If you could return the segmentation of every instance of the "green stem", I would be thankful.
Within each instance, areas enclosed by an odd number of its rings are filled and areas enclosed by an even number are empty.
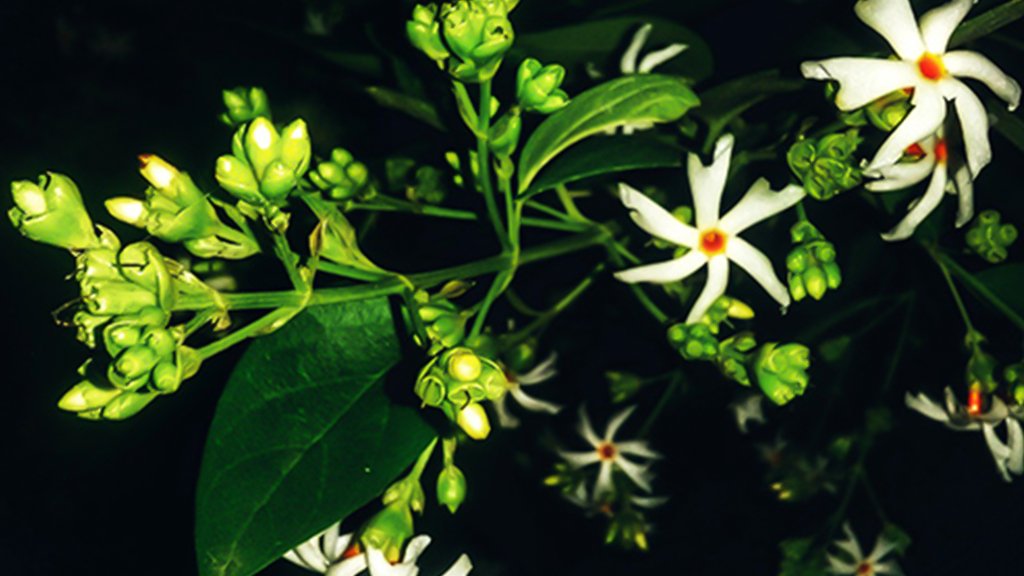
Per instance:
[[[628,284],[629,288],[637,300],[659,324],[663,324],[667,323],[669,316],[663,312],[643,290],[640,284]],[[625,259],[622,252],[627,250],[612,238],[611,236],[605,244],[609,257],[613,264],[620,268],[625,266]]]
[[[355,204],[350,208],[354,210],[362,210],[376,212],[387,212],[406,213],[438,218],[465,221],[479,221],[480,215],[470,211],[426,205],[421,205],[393,198],[388,198],[388,202],[381,202],[384,198],[377,198],[375,203]],[[541,218],[526,217],[519,220],[523,226],[536,228],[570,232],[579,232],[588,228],[581,223]]]
[[[638,437],[644,437],[648,434],[660,415],[662,414],[672,397],[676,392],[685,382],[685,378],[681,372],[675,372],[672,377],[668,385],[663,391],[655,407],[638,432]]]
[[[242,328],[237,330],[218,340],[196,350],[199,359],[203,361],[251,337],[256,336],[275,325],[276,323],[285,321],[299,312],[301,308],[288,308],[279,308],[267,314]]]
[[[942,257],[936,253],[936,249],[929,249],[932,256],[942,273],[956,305],[957,309],[963,320],[968,333],[974,333],[975,329],[965,305],[954,282],[951,274],[949,268]]]
[[[507,336],[506,341],[509,348],[529,339],[536,332],[542,329],[577,300],[596,280],[599,275],[603,273],[605,267],[605,263],[600,263],[579,283],[553,306],[539,315],[525,327]]]
[[[289,279],[296,290],[301,291],[308,289],[307,284],[301,275],[298,269],[297,264],[298,257],[291,249],[287,239],[284,233],[275,231],[272,235],[274,242],[274,250],[275,254],[284,266],[287,272]]]
[[[572,219],[580,221],[587,221],[587,219],[579,210],[565,185],[559,185],[556,189],[557,196],[562,204],[566,214]]]
[[[806,210],[804,206],[803,201],[796,203],[796,209],[798,218],[800,222],[810,223]]]
[[[423,451],[422,451],[409,474],[407,476],[408,479],[419,481],[426,466],[436,446],[438,439],[436,436]]]
[[[492,183],[489,153],[488,137],[490,126],[492,85],[490,79],[480,84],[480,96],[477,131],[477,150],[479,169],[479,182],[484,196],[488,214],[503,251],[507,251],[511,248],[507,232],[498,207]]]
[[[978,280],[946,254],[936,249],[931,249],[930,253],[935,260],[942,263],[950,273],[961,281],[977,296],[986,301],[995,308],[1019,329],[1024,331],[1024,318],[995,294],[984,284]]]

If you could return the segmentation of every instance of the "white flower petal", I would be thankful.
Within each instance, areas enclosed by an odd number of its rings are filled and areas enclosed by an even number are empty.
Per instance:
[[[923,222],[934,210],[939,204],[943,198],[947,181],[947,162],[936,162],[931,180],[925,193],[909,211],[905,217],[890,231],[881,235],[882,239],[889,241],[895,241],[904,240],[911,237],[919,224]]]
[[[612,493],[614,489],[612,478],[612,472],[613,470],[611,461],[604,461],[601,464],[594,490],[594,497],[595,501],[600,499],[605,494]]]
[[[873,564],[878,562],[883,557],[896,548],[895,543],[881,536],[879,536],[870,554],[868,555],[867,560]]]
[[[843,531],[847,538],[846,540],[838,540],[833,544],[837,547],[850,555],[854,561],[859,562],[863,560],[863,554],[856,537],[848,522],[843,524]]]
[[[432,542],[430,536],[423,534],[425,535],[419,535],[413,538],[407,543],[405,553],[404,552],[402,563],[408,564],[411,563],[416,563],[419,557],[429,545]]]
[[[497,398],[492,401],[493,406],[498,419],[499,426],[506,429],[512,429],[517,428],[520,424],[520,420],[509,412],[506,402],[507,394],[505,394]]]
[[[908,392],[905,395],[905,402],[906,406],[916,411],[933,420],[944,423],[948,423],[950,419],[949,415],[942,405],[932,399],[923,393],[919,393],[915,395]]]
[[[708,276],[704,287],[687,317],[686,323],[690,324],[699,321],[715,301],[724,294],[728,283],[729,259],[723,255],[712,258],[708,261]]]
[[[661,49],[649,53],[641,59],[637,71],[638,73],[643,74],[649,73],[655,68],[674,58],[684,51],[688,49],[688,45],[684,44],[676,43]]]
[[[746,241],[738,237],[731,237],[728,242],[726,249],[727,257],[748,273],[759,284],[785,309],[791,302],[789,291],[776,274],[771,262],[765,254]]]
[[[569,464],[575,468],[581,468],[600,461],[600,458],[596,451],[584,452],[574,452],[559,450],[558,451],[559,456]]]
[[[966,85],[956,80],[947,80],[941,83],[945,96],[953,100],[963,135],[963,139],[967,164],[973,178],[977,178],[983,168],[988,165],[992,158],[992,153],[988,135],[989,124],[987,112],[980,100]]]
[[[937,7],[925,13],[920,19],[920,29],[927,51],[933,54],[942,54],[946,51],[950,37],[965,17],[977,0],[952,0],[947,3]]]
[[[521,385],[533,385],[541,383],[551,379],[558,374],[556,366],[558,356],[556,352],[551,352],[549,356],[526,373],[517,375],[516,380]]]
[[[579,413],[578,430],[581,435],[592,447],[596,448],[601,443],[601,439],[596,433],[593,428],[584,407],[580,406]]]
[[[788,185],[782,191],[776,192],[772,191],[769,183],[765,178],[760,178],[751,186],[747,192],[726,215],[722,217],[718,225],[721,230],[731,236],[738,234],[757,223],[766,220],[798,203],[806,195],[804,189],[797,185]]]
[[[829,570],[835,574],[856,574],[857,566],[856,564],[849,563],[842,561],[834,556],[828,554],[826,558],[829,564]]]
[[[855,12],[862,21],[885,38],[892,48],[903,60],[916,61],[924,52],[924,44],[912,9],[909,0],[859,0],[854,7]]]
[[[864,171],[870,173],[898,162],[907,148],[933,134],[938,130],[946,116],[946,103],[938,89],[933,84],[923,84],[916,86],[911,102],[913,108],[885,141]]]
[[[354,576],[361,573],[367,569],[367,554],[359,554],[348,558],[347,558],[338,563],[332,564],[328,569],[324,576]]]
[[[1011,482],[1012,478],[1009,473],[1007,464],[1011,453],[1010,447],[1003,443],[998,437],[995,431],[995,426],[990,423],[983,423],[982,429],[986,443],[991,453],[998,470],[1003,478],[1007,482]]]
[[[647,468],[620,456],[615,459],[615,465],[619,467],[639,488],[646,492],[651,492],[652,488],[650,482],[650,475]]]
[[[705,265],[708,260],[707,256],[698,250],[692,250],[681,257],[667,261],[633,268],[614,273],[616,279],[628,283],[649,282],[663,284],[682,280],[691,275]]]
[[[992,90],[996,95],[1007,103],[1010,111],[1014,111],[1019,106],[1022,90],[1020,84],[983,55],[970,51],[952,51],[943,56],[943,62],[950,73],[957,77],[965,77],[974,79],[982,82]]]
[[[622,425],[636,409],[636,406],[630,406],[616,413],[609,421],[603,439],[607,442],[613,442],[615,436]]]
[[[958,209],[956,221],[956,227],[960,228],[970,222],[974,214],[973,189],[973,180],[968,167],[964,165],[955,171],[954,176],[955,185],[958,198]]]
[[[466,576],[471,572],[473,565],[468,555],[462,554],[448,570],[441,575],[444,576]]]
[[[622,55],[620,63],[620,70],[623,75],[633,74],[637,72],[637,63],[640,52],[647,40],[653,28],[652,24],[648,23],[642,26],[637,30],[625,52]]]
[[[915,86],[922,81],[915,65],[903,61],[858,57],[840,57],[818,61],[808,61],[801,64],[801,72],[805,78],[817,80],[832,80],[839,83],[839,89],[835,97],[835,102],[838,108],[844,111],[851,111],[862,107],[892,92]]]
[[[621,453],[651,459],[658,459],[663,458],[661,454],[651,449],[646,441],[623,441],[615,444],[617,450]]]
[[[1008,443],[1010,451],[1008,458],[1008,468],[1012,472],[1019,475],[1024,474],[1024,431],[1019,421],[1012,417],[1008,417],[1006,421],[1008,432]]]
[[[716,226],[720,213],[720,204],[728,174],[734,142],[732,134],[724,134],[717,140],[711,164],[705,167],[699,156],[692,153],[688,154],[688,178],[694,202],[695,218],[697,228],[701,230]]]
[[[672,214],[641,192],[621,182],[619,188],[619,196],[624,205],[631,210],[631,216],[635,223],[648,233],[662,239],[675,244],[690,247],[696,247],[698,240],[698,231],[675,218]]]
[[[880,168],[876,173],[881,178],[865,183],[865,189],[874,192],[885,192],[904,189],[919,183],[932,174],[935,164],[935,157],[930,148],[925,148],[927,155],[915,161],[907,162],[899,162],[890,166]]]
[[[638,507],[649,509],[660,507],[669,501],[669,497],[651,497],[634,495],[629,498],[632,504]]]
[[[340,522],[337,522],[327,529],[322,537],[323,545],[323,549],[330,562],[334,562],[338,560],[348,547],[354,535],[353,533],[339,535],[340,529]]]
[[[557,414],[563,408],[560,405],[535,398],[527,394],[520,388],[514,388],[509,391],[517,402],[524,408],[533,412],[542,412],[550,414]]]
[[[286,552],[283,556],[284,559],[298,566],[309,570],[321,572],[309,565],[296,553],[295,548]]]
[[[898,575],[902,574],[902,572],[897,564],[893,561],[882,563],[877,563],[874,567],[875,574],[887,574]]]
[[[371,576],[410,576],[414,573],[415,565],[397,564],[392,565],[387,559],[381,550],[374,548],[369,548],[366,552],[369,571]]]
[[[319,545],[319,535],[299,545],[294,550],[299,559],[301,559],[303,565],[318,573],[323,573],[331,562],[324,554]]]

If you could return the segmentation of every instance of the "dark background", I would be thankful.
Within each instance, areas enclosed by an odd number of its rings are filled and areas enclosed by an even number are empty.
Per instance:
[[[891,389],[881,395],[879,384],[895,350],[902,315],[890,315],[852,348],[851,362],[834,366],[816,361],[814,385],[803,400],[769,414],[771,424],[746,437],[739,435],[726,408],[738,390],[706,366],[687,365],[688,385],[654,429],[653,444],[667,455],[655,487],[673,500],[651,516],[658,526],[649,555],[629,554],[600,546],[602,522],[583,516],[539,484],[554,457],[536,446],[572,441],[572,409],[554,422],[528,417],[526,428],[459,453],[473,491],[455,520],[432,506],[420,526],[436,539],[424,562],[426,575],[464,549],[473,557],[478,575],[667,573],[711,575],[776,573],[779,540],[814,534],[825,525],[839,498],[824,493],[799,504],[780,504],[769,489],[754,443],[770,443],[782,427],[792,446],[819,452],[834,436],[857,433],[868,407],[888,406],[894,427],[873,449],[866,463],[889,520],[901,526],[914,540],[902,564],[908,574],[1019,574],[1023,487],[1000,481],[980,434],[950,432],[902,407],[904,390],[938,391],[963,380],[962,326],[936,268],[913,243],[884,247],[873,232],[892,223],[853,194],[811,209],[840,249],[846,284],[822,303],[796,307],[781,325],[763,295],[746,280],[736,290],[765,313],[756,326],[763,339],[792,339],[822,316],[866,295],[914,293],[913,328]],[[343,144],[374,165],[396,149],[428,158],[438,134],[370,101],[361,87],[395,82],[387,59],[353,66],[334,63],[321,53],[396,54],[432,84],[440,78],[401,36],[408,3],[356,1],[331,3],[5,2],[0,9],[0,178],[31,179],[48,168],[73,176],[99,221],[104,197],[142,192],[134,155],[153,151],[192,171],[211,190],[213,160],[227,149],[230,131],[216,121],[222,88],[243,84],[267,88],[277,120],[306,117],[318,152]],[[47,312],[76,295],[67,256],[21,239],[10,226],[0,226],[3,257],[2,483],[0,493],[0,573],[17,575],[106,574],[182,575],[195,573],[193,496],[203,445],[219,392],[238,354],[232,352],[206,364],[199,376],[128,423],[95,423],[58,412],[55,402],[74,381],[74,368],[87,356],[70,331],[53,325]],[[854,17],[848,1],[542,2],[524,1],[512,18],[520,34],[605,14],[649,14],[670,18],[699,32],[714,49],[716,74],[697,89],[773,66],[794,77],[800,58],[883,47]],[[539,394],[569,403],[585,396],[600,427],[610,412],[602,371],[621,368],[652,376],[679,364],[655,325],[616,283],[604,280],[555,327],[547,344],[561,351],[561,378]],[[367,251],[394,269],[424,270],[424,261],[463,261],[492,249],[458,242],[473,228],[393,218],[368,242]],[[993,134],[996,160],[979,183],[978,209],[993,207],[1020,223],[1020,153]],[[521,274],[531,298],[568,287],[596,261],[594,253]],[[1005,362],[1019,358],[1021,336],[977,301],[968,301],[976,320]],[[847,513],[867,549],[881,524],[859,490]],[[341,18],[327,39],[302,34],[305,6],[337,11]],[[977,46],[1021,79],[1021,54],[992,39]],[[783,110],[805,104],[826,115],[818,86],[773,104]],[[681,195],[680,173],[654,174]],[[621,216],[610,200],[594,201],[596,213]],[[872,319],[861,315],[828,336],[850,332]],[[616,58],[627,39],[610,39],[609,53]],[[291,566],[274,565],[267,574],[298,574]],[[639,398],[645,412],[658,394],[650,391]],[[963,241],[951,231],[943,242],[956,249]],[[437,259],[455,244],[462,254]],[[1002,33],[1020,39],[1019,23]]]

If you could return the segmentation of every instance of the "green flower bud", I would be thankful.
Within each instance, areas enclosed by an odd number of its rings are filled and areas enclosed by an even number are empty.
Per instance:
[[[791,146],[787,153],[787,161],[792,171],[800,180],[808,194],[818,200],[827,200],[860,184],[862,175],[856,156],[856,150],[862,140],[856,130],[849,130],[845,132],[827,135],[819,139],[802,139]]]
[[[471,438],[475,440],[481,440],[486,439],[489,435],[491,428],[488,417],[482,406],[478,403],[474,402],[467,405],[458,411],[456,420],[456,424]]]
[[[245,202],[256,205],[260,204],[262,200],[259,189],[259,184],[250,167],[242,160],[234,156],[225,155],[217,159],[215,176],[220,186],[237,198]]]
[[[151,382],[154,389],[159,392],[164,393],[170,393],[176,391],[180,385],[182,380],[182,375],[178,365],[172,362],[165,361],[159,363],[153,368],[151,376]]]
[[[220,121],[233,128],[251,121],[259,117],[270,119],[271,115],[267,93],[260,87],[237,87],[231,90],[226,89],[221,92],[226,111],[219,116]]]
[[[637,395],[645,384],[644,380],[637,375],[632,373],[613,371],[607,371],[604,375],[608,382],[610,394],[613,403],[620,404],[628,401]]]
[[[718,354],[719,343],[713,334],[710,326],[699,322],[691,324],[677,324],[670,327],[668,333],[669,342],[674,346],[682,357],[687,360],[710,360]]]
[[[987,210],[978,215],[971,227],[967,230],[966,241],[969,249],[980,257],[993,264],[1004,261],[1008,256],[1008,248],[1016,241],[1018,234],[1017,228],[1011,224],[1003,224],[999,212],[992,210]]]
[[[305,122],[299,119],[284,127],[283,132],[279,134],[271,122],[265,117],[258,117],[247,126],[240,129],[233,139],[233,155],[218,158],[216,177],[221,186],[244,202],[261,207],[269,202],[275,206],[283,203],[284,199],[297,185],[308,169],[311,156],[311,143]]]
[[[508,18],[507,4],[500,0],[458,0],[443,5],[440,12],[444,40],[454,57],[448,61],[448,70],[458,81],[478,83],[490,80],[495,75],[505,53],[511,48],[514,38],[513,28]]]
[[[412,17],[406,24],[406,32],[411,44],[425,54],[431,59],[437,62],[439,67],[443,66],[443,62],[450,56],[442,41],[439,22],[437,21],[438,9],[436,3],[426,5],[416,5],[413,10]]]
[[[467,484],[465,476],[459,468],[453,465],[443,467],[436,481],[437,499],[440,505],[447,507],[453,515],[465,499],[467,490]]]
[[[389,562],[395,563],[400,560],[402,548],[406,540],[412,536],[414,528],[412,515],[408,505],[404,502],[397,502],[387,506],[371,518],[362,529],[361,541],[367,547],[381,550]]]
[[[159,357],[155,351],[147,346],[142,345],[140,346],[133,346],[123,351],[115,360],[112,366],[122,378],[131,380],[136,379],[149,373],[157,363],[159,361]]]
[[[158,394],[151,392],[124,392],[109,402],[102,410],[102,416],[104,419],[117,421],[129,418],[137,414],[156,398]]]
[[[795,301],[800,301],[809,295],[816,300],[820,300],[828,290],[838,288],[841,283],[841,270],[835,261],[836,253],[834,245],[827,241],[820,231],[808,221],[802,220],[792,227],[790,233],[795,246],[787,256],[788,282],[790,293]]]
[[[261,178],[261,191],[266,198],[272,202],[279,201],[283,199],[298,183],[294,173],[283,161],[275,160],[268,165]]]
[[[11,189],[15,206],[9,210],[8,215],[12,223],[22,235],[35,241],[77,251],[97,247],[99,243],[92,221],[86,211],[77,187],[71,179],[60,174],[48,172],[39,177],[38,184],[27,181],[12,182]]]
[[[330,160],[319,162],[315,170],[309,173],[309,178],[316,187],[335,200],[371,199],[376,193],[371,183],[369,172],[365,165],[355,160],[347,150],[340,148],[335,148],[331,153]]]
[[[522,128],[522,123],[520,114],[518,109],[513,109],[501,117],[490,129],[488,140],[491,151],[497,156],[509,158],[515,151],[518,145]]]
[[[778,405],[784,405],[795,397],[803,394],[809,382],[809,377],[806,372],[810,365],[808,347],[795,343],[780,345],[776,343],[768,343],[761,347],[754,362],[754,371],[759,386],[768,398]]]
[[[446,369],[449,375],[456,380],[460,382],[471,382],[476,380],[481,374],[483,370],[483,365],[480,358],[471,350],[463,348],[453,350],[447,358]]]
[[[57,404],[60,409],[71,412],[83,412],[106,406],[112,400],[123,393],[120,389],[109,386],[95,384],[88,380],[83,380],[65,393]]]
[[[562,66],[555,64],[543,66],[536,59],[528,58],[521,64],[517,73],[516,90],[516,95],[521,107],[525,110],[545,114],[550,114],[564,107],[569,101],[568,94],[560,88],[565,76],[565,70]]]
[[[911,94],[901,90],[889,94],[868,104],[864,109],[867,119],[879,130],[890,132],[903,121],[911,108],[910,99]]]

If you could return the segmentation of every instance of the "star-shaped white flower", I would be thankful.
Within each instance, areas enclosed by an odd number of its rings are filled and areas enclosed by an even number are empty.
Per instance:
[[[738,428],[742,434],[748,433],[749,422],[765,423],[766,421],[763,411],[764,396],[761,394],[751,394],[742,399],[730,404],[729,408],[733,412]]]
[[[941,405],[922,393],[913,395],[908,392],[905,397],[906,405],[929,418],[942,423],[953,430],[962,431],[974,431],[981,430],[998,470],[1005,481],[1012,481],[1011,474],[1024,475],[1024,432],[1020,421],[1012,414],[1004,401],[994,395],[990,400],[990,405],[987,411],[981,412],[981,398],[974,404],[978,408],[970,410],[962,405],[956,397],[952,389],[947,387],[945,391],[945,406]],[[996,430],[1001,424],[1005,424],[1007,440],[1003,442]]]
[[[580,408],[580,417],[578,430],[583,438],[590,444],[593,450],[585,452],[558,451],[560,455],[572,466],[578,468],[598,463],[600,467],[593,494],[594,499],[598,500],[604,495],[614,491],[612,476],[614,469],[619,469],[641,489],[647,492],[651,491],[651,476],[647,465],[642,465],[627,458],[627,455],[650,460],[661,458],[660,454],[650,449],[646,441],[616,441],[614,437],[622,425],[635,410],[634,406],[621,411],[611,418],[603,436],[597,436],[584,409]]]
[[[401,562],[391,564],[381,550],[371,548],[362,553],[354,541],[354,534],[340,534],[340,522],[331,526],[325,531],[286,553],[283,558],[299,566],[326,576],[354,576],[368,570],[371,576],[417,576],[419,571],[416,561],[432,540],[426,535],[420,535],[413,538],[408,542]],[[472,563],[467,555],[463,554],[456,561],[442,576],[466,576],[472,569]]]
[[[829,566],[829,571],[834,574],[846,574],[858,576],[871,576],[889,574],[902,574],[899,567],[894,560],[883,562],[881,561],[884,557],[895,549],[895,544],[880,535],[877,540],[870,554],[865,557],[853,532],[848,523],[842,527],[847,539],[834,541],[834,545],[843,553],[843,558],[830,553],[826,556]]]
[[[510,413],[506,405],[506,397],[510,395],[517,403],[527,410],[535,412],[542,412],[554,415],[562,409],[560,405],[533,397],[525,392],[522,387],[540,384],[549,380],[558,374],[555,366],[557,359],[557,353],[552,353],[543,361],[527,372],[522,374],[518,374],[511,372],[506,372],[507,393],[493,401],[494,406],[500,426],[504,428],[515,428],[520,424],[519,419]]]
[[[843,57],[802,63],[801,70],[806,78],[839,82],[836,105],[844,111],[854,110],[896,90],[912,89],[912,110],[883,144],[865,170],[868,175],[899,160],[905,149],[935,133],[946,116],[946,101],[953,101],[963,132],[968,168],[975,179],[991,159],[987,113],[979,98],[958,78],[970,78],[983,82],[1013,110],[1020,104],[1021,86],[984,56],[972,51],[946,51],[950,37],[976,0],[953,0],[924,14],[918,24],[908,0],[859,0],[853,9],[862,21],[885,38],[898,56],[898,60],[858,57]]]
[[[973,216],[973,183],[970,171],[964,163],[960,162],[960,166],[953,170],[953,178],[949,179],[951,156],[942,128],[937,133],[908,148],[905,155],[905,160],[878,170],[879,179],[866,183],[865,188],[874,192],[885,192],[903,189],[916,184],[931,176],[929,184],[924,195],[913,203],[905,218],[887,233],[882,234],[882,238],[889,241],[903,240],[912,236],[918,225],[926,219],[940,203],[945,191],[958,196],[957,228],[965,225]]]
[[[628,283],[644,282],[667,283],[682,280],[707,265],[708,279],[687,318],[686,323],[698,322],[714,302],[725,293],[728,282],[730,260],[744,269],[784,308],[791,302],[788,290],[778,277],[765,254],[738,236],[746,229],[783,211],[799,202],[806,194],[800,186],[790,185],[779,192],[773,192],[767,180],[759,179],[729,212],[720,217],[720,204],[726,181],[733,144],[732,135],[724,135],[717,141],[712,165],[705,167],[695,153],[688,156],[688,173],[696,216],[696,227],[685,224],[642,193],[624,184],[620,184],[620,199],[631,212],[634,222],[648,233],[668,242],[692,249],[680,258],[618,272],[615,278]]]

